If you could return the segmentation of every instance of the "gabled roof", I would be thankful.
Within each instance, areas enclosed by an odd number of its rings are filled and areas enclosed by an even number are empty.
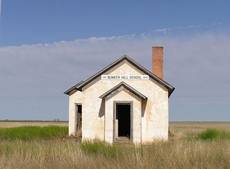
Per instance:
[[[82,81],[64,92],[65,94],[70,95],[74,92],[78,90],[81,91],[84,86],[88,84],[95,79],[100,76],[107,71],[120,63],[125,60],[127,61],[137,68],[142,71],[146,74],[151,78],[157,82],[161,85],[167,88],[170,96],[172,92],[173,92],[175,88],[171,85],[162,79],[161,79],[150,71],[144,67],[128,56],[126,55],[125,55],[121,57],[95,74],[84,81]]]
[[[84,81],[80,81],[80,82],[70,88],[64,92],[64,94],[71,95],[71,93],[78,90],[78,86],[82,84]]]
[[[126,89],[134,94],[144,100],[147,100],[147,97],[132,87],[126,83],[124,82],[122,82],[120,83],[106,92],[99,97],[102,99],[106,97],[112,93],[114,93],[114,94],[120,91],[119,89],[125,88]]]

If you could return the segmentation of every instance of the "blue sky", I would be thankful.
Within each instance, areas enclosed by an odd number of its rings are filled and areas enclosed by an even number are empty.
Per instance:
[[[230,80],[229,76],[230,72],[230,34],[229,30],[230,26],[229,18],[230,14],[230,1],[225,0],[195,1],[188,1],[182,0],[166,1],[122,1],[118,0],[114,1],[104,0],[99,1],[55,0],[2,0],[2,7],[0,21],[0,119],[40,119],[45,120],[60,119],[67,120],[68,114],[68,97],[62,93],[69,87],[93,74],[123,54],[127,54],[146,67],[151,69],[151,47],[155,45],[163,45],[165,49],[165,80],[175,86],[176,90],[170,98],[170,120],[203,121],[225,121],[230,120]]]
[[[99,0],[95,1],[83,0],[70,0],[66,1],[62,0],[2,0],[2,5],[1,30],[0,45],[13,45],[33,43],[49,42],[67,40],[72,40],[80,38],[86,38],[94,36],[98,37],[105,36],[115,36],[127,34],[147,32],[154,29],[165,28],[182,27],[190,25],[201,25],[203,26],[222,23],[226,29],[229,28],[229,22],[230,10],[229,12],[230,1],[226,0],[214,0],[206,1],[194,0],[190,1],[184,0],[174,0],[173,2],[170,0],[148,0],[125,0],[127,1],[118,0],[114,1],[110,0]]]

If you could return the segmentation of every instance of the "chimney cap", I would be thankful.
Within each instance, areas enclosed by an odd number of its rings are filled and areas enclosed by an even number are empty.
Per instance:
[[[162,46],[152,46],[152,48],[165,48]]]

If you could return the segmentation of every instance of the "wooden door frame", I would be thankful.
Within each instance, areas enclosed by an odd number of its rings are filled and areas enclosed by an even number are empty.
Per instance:
[[[117,112],[116,108],[117,104],[129,105],[130,107],[130,139],[129,137],[130,141],[133,141],[133,101],[113,101],[113,142],[116,142],[115,132],[116,128],[115,129],[116,123],[116,110]]]

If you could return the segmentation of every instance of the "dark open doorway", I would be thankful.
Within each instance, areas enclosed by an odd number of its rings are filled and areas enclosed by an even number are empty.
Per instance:
[[[129,103],[117,103],[116,106],[116,118],[118,122],[117,126],[118,128],[118,137],[126,137],[130,138],[130,127],[131,129],[130,121],[131,111],[131,107]]]
[[[76,135],[77,137],[81,137],[82,135],[82,105],[80,104],[76,104],[76,124],[77,122],[76,131]]]

